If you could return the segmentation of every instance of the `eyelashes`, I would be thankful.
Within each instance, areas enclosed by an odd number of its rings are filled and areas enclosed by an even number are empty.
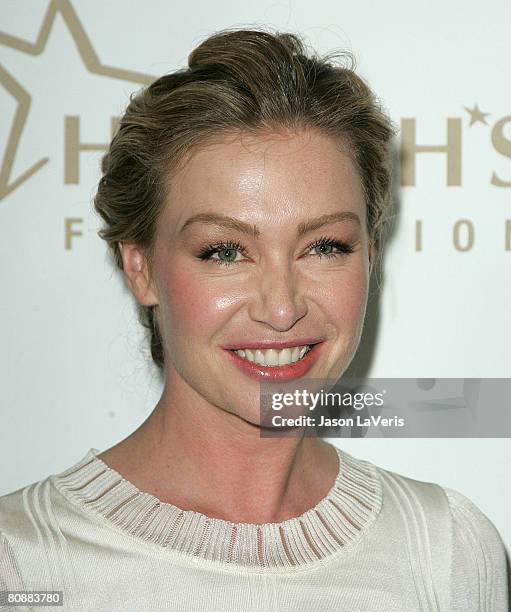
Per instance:
[[[231,261],[219,259],[213,259],[212,256],[219,253],[232,253],[237,251],[246,257],[247,253],[243,246],[238,241],[227,241],[209,245],[200,252],[198,258],[204,261],[209,260],[214,261],[222,265],[230,265],[236,261]]]
[[[222,241],[217,243],[208,245],[198,254],[198,258],[203,261],[211,261],[218,265],[225,266],[229,266],[242,262],[237,259],[237,252],[247,258],[247,253],[242,244],[237,241]],[[316,252],[313,256],[318,258],[339,259],[353,252],[352,246],[345,242],[329,237],[324,236],[317,239],[308,245],[305,250],[309,251],[312,249],[323,249],[323,252]],[[220,254],[227,258],[222,260]],[[219,257],[212,257],[217,254]],[[326,248],[327,252],[324,252]]]
[[[353,247],[347,243],[333,238],[321,237],[309,245],[308,245],[307,249],[318,248],[323,248],[324,247],[337,249],[337,252],[317,253],[318,257],[336,258],[340,256],[349,254],[353,252]]]

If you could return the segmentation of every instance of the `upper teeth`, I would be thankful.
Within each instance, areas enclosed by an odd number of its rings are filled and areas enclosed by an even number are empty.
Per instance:
[[[306,346],[301,346],[286,348],[279,350],[271,349],[265,350],[255,349],[257,350],[243,349],[237,350],[235,351],[239,356],[257,364],[269,366],[278,366],[285,365],[296,362],[303,357],[310,345],[304,345]]]

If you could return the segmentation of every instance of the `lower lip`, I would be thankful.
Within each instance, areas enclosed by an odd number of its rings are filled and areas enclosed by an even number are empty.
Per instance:
[[[323,342],[314,345],[308,353],[301,359],[291,364],[279,366],[266,366],[251,362],[241,357],[231,350],[226,351],[236,366],[252,379],[261,380],[283,381],[290,380],[304,376],[311,368],[318,359]]]

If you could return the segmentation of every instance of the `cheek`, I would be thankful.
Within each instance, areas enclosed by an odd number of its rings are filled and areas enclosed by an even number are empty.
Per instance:
[[[368,290],[368,276],[364,262],[360,260],[353,267],[322,282],[317,294],[322,310],[335,327],[345,333],[356,330],[363,321],[366,309]]]
[[[184,341],[193,337],[209,337],[224,325],[231,315],[232,311],[239,299],[235,284],[214,282],[211,277],[205,278],[203,274],[196,274],[186,271],[186,267],[178,265],[169,269],[163,278],[163,282],[160,291],[160,308],[161,314],[165,319],[165,328],[172,336],[169,341],[181,335]]]

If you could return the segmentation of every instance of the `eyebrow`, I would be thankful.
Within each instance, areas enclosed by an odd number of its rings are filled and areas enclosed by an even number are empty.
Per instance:
[[[200,213],[189,218],[184,224],[180,231],[180,233],[192,225],[198,223],[208,224],[235,230],[255,237],[260,235],[259,229],[254,225],[249,224],[233,217],[223,215],[214,213]],[[344,211],[342,212],[322,215],[299,224],[297,231],[297,236],[300,237],[325,225],[339,222],[352,221],[361,226],[359,215],[350,211]]]
[[[316,230],[323,226],[328,224],[349,221],[354,221],[359,227],[361,224],[360,219],[358,215],[350,211],[344,211],[338,213],[326,214],[299,224],[297,233],[298,237],[302,236],[307,233]]]

